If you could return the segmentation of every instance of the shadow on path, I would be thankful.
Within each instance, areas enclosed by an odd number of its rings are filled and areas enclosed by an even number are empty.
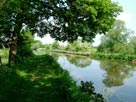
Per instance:
[[[62,98],[60,96],[60,90],[58,82],[59,78],[59,66],[54,60],[51,56],[45,55],[43,56],[38,56],[31,59],[27,59],[24,63],[18,64],[12,67],[5,66],[1,66],[0,69],[0,102],[62,102]]]

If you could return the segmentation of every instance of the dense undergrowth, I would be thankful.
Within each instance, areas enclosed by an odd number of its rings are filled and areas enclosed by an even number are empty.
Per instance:
[[[32,58],[28,58],[21,62],[13,66],[8,66],[4,65],[0,66],[0,102],[99,102],[97,101],[102,102],[105,101],[101,95],[94,92],[94,88],[92,84],[83,84],[79,87],[78,88],[74,80],[70,77],[68,72],[62,69],[55,59],[51,56],[47,55],[44,55],[40,56],[33,56]]]

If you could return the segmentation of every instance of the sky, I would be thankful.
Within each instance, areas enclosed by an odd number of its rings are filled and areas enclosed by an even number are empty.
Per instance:
[[[112,0],[114,1],[118,1],[119,3],[123,8],[124,12],[120,14],[122,15],[118,16],[118,19],[121,19],[125,21],[126,23],[126,27],[136,32],[136,19],[135,21],[136,17],[136,0]]]
[[[120,6],[124,7],[123,8],[123,12],[116,18],[124,21],[125,21],[126,27],[129,29],[133,30],[135,33],[136,31],[136,0],[111,0],[117,2],[118,2]],[[40,40],[43,44],[48,44],[53,42],[54,40],[51,38],[50,37],[48,34],[46,37],[42,38],[40,38],[36,36],[35,37],[36,40]],[[100,37],[102,36],[99,35],[98,34],[94,40],[93,46],[94,44],[94,46],[98,46],[100,43]],[[136,32],[135,34],[136,37]]]

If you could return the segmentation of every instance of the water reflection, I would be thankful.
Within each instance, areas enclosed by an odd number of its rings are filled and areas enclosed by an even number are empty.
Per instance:
[[[92,61],[88,56],[88,58],[84,56],[79,56],[67,55],[67,60],[72,64],[73,64],[78,67],[83,68],[87,67],[87,66],[91,65]]]
[[[131,76],[132,78],[133,73],[132,73],[135,69],[135,67],[131,65],[128,64],[130,63],[120,61],[112,60],[101,60],[100,63],[100,68],[106,72],[104,76],[104,78],[103,83],[108,87],[119,86],[124,85],[124,80],[125,78],[129,78]]]
[[[92,81],[94,84],[96,91],[97,92],[99,92],[104,95],[107,100],[109,100],[106,102],[136,102],[136,67],[130,63],[124,61],[110,60],[98,60],[92,59],[88,57],[68,56],[62,55],[60,56],[59,54],[58,61],[63,68],[69,71],[70,74],[77,83],[78,85],[81,80],[86,81]]]

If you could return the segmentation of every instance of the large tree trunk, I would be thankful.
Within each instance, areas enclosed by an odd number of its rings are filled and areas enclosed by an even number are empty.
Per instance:
[[[9,55],[9,65],[14,65],[15,63],[15,58],[17,51],[16,52],[17,42],[17,37],[15,36],[13,36],[12,39],[10,46]]]

